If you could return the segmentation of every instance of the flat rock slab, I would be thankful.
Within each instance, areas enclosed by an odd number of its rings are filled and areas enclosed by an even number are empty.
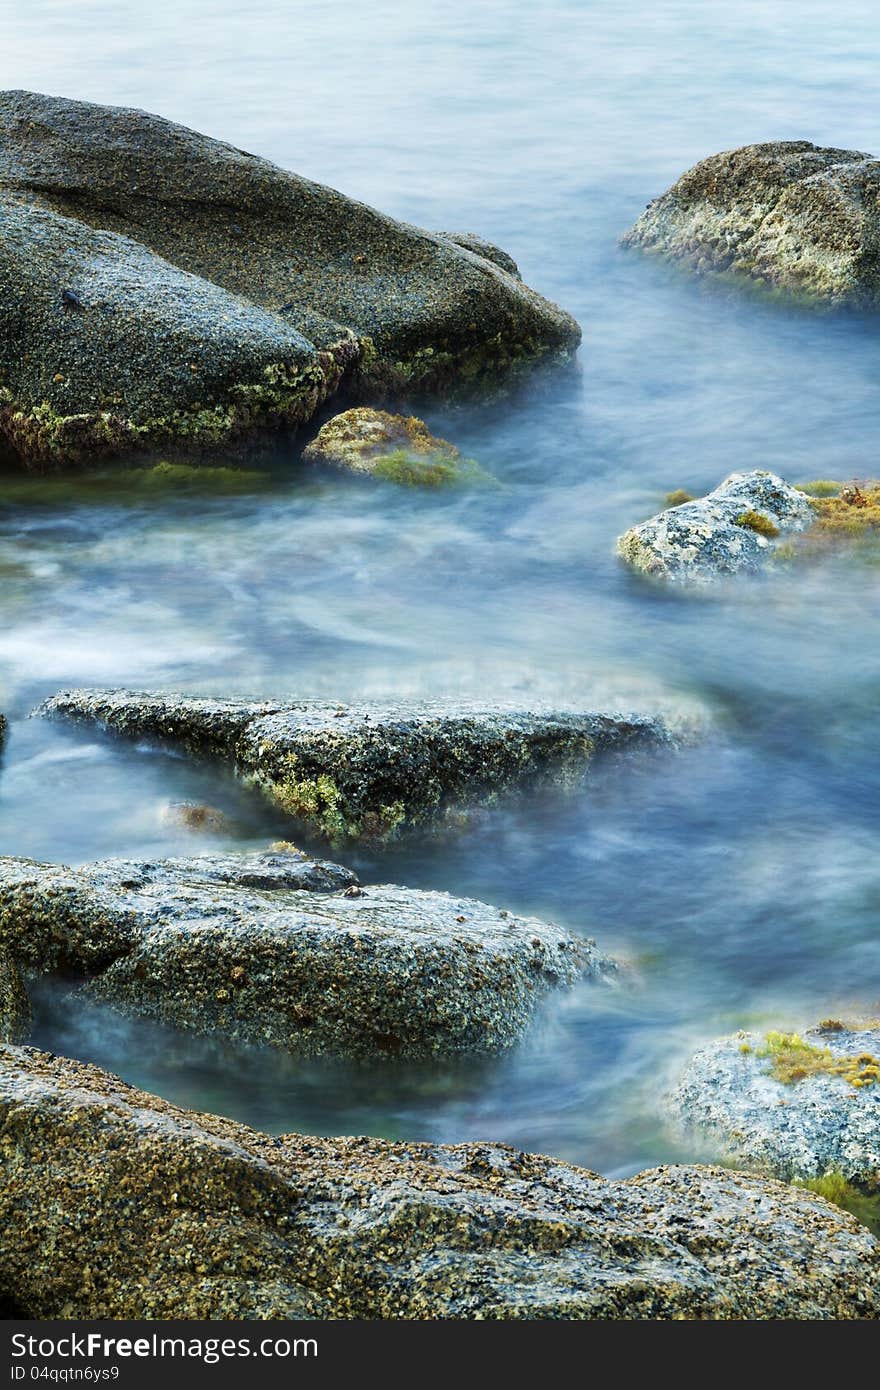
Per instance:
[[[0,94],[0,434],[35,468],[80,463],[99,453],[158,447],[187,452],[209,450],[308,420],[345,377],[347,393],[368,400],[393,393],[442,392],[508,379],[540,362],[565,360],[576,350],[581,332],[572,317],[525,286],[490,245],[422,231],[223,143],[141,111],[12,90]]]
[[[129,738],[178,745],[194,757],[222,758],[246,781],[257,785],[285,812],[334,844],[361,839],[384,841],[418,827],[456,827],[466,809],[490,802],[507,789],[541,782],[574,783],[580,780],[595,753],[613,747],[675,744],[678,732],[664,718],[612,713],[529,710],[472,704],[426,703],[336,705],[321,702],[257,703],[113,690],[67,690],[41,705],[41,714],[89,723]]]
[[[202,1034],[268,1044],[298,1055],[334,1054],[363,1057],[413,1057],[496,1052],[518,1041],[548,991],[615,968],[593,943],[537,919],[520,917],[473,900],[389,885],[358,886],[347,870],[284,855],[213,856],[148,863],[109,861],[75,869],[0,858],[0,944],[33,968],[93,973],[84,991],[127,1013],[149,1017]]]
[[[772,558],[775,538],[807,530],[815,523],[817,514],[806,495],[768,471],[731,474],[708,496],[668,508],[626,532],[618,541],[618,552],[628,565],[647,576],[674,584],[708,586],[732,574],[758,571]]]
[[[624,244],[667,257],[703,274],[720,274],[812,303],[877,308],[880,303],[880,268],[876,250],[880,228],[880,162],[863,152],[817,147],[804,140],[752,145],[714,155],[688,170],[664,195],[652,201],[624,240]]]
[[[854,1220],[816,1197],[761,1178],[712,1167],[665,1167],[621,1181],[495,1144],[448,1146],[261,1134],[231,1121],[179,1109],[93,1067],[33,1050],[0,1048],[0,1293],[29,1318],[253,1318],[860,1319],[880,1314],[880,1245]]]
[[[810,1179],[833,1172],[870,1191],[880,1189],[880,1083],[854,1086],[840,1075],[814,1074],[790,1083],[777,1079],[762,1034],[741,1033],[711,1043],[694,1056],[669,1103],[676,1124],[686,1132],[708,1137],[723,1155],[785,1179]],[[843,1059],[880,1053],[880,1028],[809,1031],[803,1041]]]

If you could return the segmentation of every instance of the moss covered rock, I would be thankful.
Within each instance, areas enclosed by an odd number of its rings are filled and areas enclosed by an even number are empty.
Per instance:
[[[388,840],[418,826],[458,826],[464,810],[493,800],[506,789],[539,782],[578,783],[596,752],[638,744],[657,746],[675,744],[679,731],[664,718],[613,713],[519,709],[462,702],[335,705],[318,702],[282,703],[217,700],[116,690],[68,690],[60,693],[41,706],[43,714],[94,724],[127,737],[177,744],[196,757],[222,758],[244,778],[262,788],[277,806],[336,845],[357,839]]]
[[[863,152],[818,147],[803,140],[752,145],[712,156],[690,169],[662,196],[652,201],[624,240],[624,244],[667,257],[701,273],[725,274],[743,282],[818,304],[880,308],[880,262],[876,253],[880,228],[880,162]]]
[[[417,417],[399,415],[366,407],[349,409],[327,421],[302,453],[308,461],[330,464],[357,474],[365,474],[409,486],[440,487],[480,476],[480,469],[470,460],[462,459],[458,449],[447,441],[432,435],[423,421]]]
[[[719,1168],[665,1167],[617,1182],[558,1161],[493,1144],[448,1146],[265,1135],[225,1119],[179,1109],[90,1066],[26,1049],[0,1049],[0,1294],[30,1318],[255,1318],[858,1319],[880,1313],[880,1246],[859,1223],[810,1193]]]
[[[498,1052],[520,1039],[539,1003],[551,989],[612,971],[614,965],[596,950],[595,943],[533,918],[523,918],[472,900],[387,885],[360,887],[349,870],[287,852],[254,856],[211,856],[146,863],[109,861],[77,869],[0,858],[0,939],[36,968],[89,971],[86,992],[125,1012],[152,1017],[195,1032],[269,1044],[299,1055],[397,1056],[408,1057]]]
[[[0,434],[33,467],[59,466],[140,447],[194,452],[242,442],[308,420],[345,375],[349,391],[367,400],[379,393],[448,390],[500,381],[536,362],[568,359],[581,337],[576,322],[493,261],[446,238],[404,224],[242,151],[143,112],[21,92],[0,93]]]
[[[741,1033],[713,1042],[695,1054],[671,1099],[672,1113],[680,1129],[708,1140],[719,1154],[785,1179],[814,1180],[832,1173],[870,1193],[880,1195],[880,1025],[856,1026],[830,1020],[802,1035],[782,1032]]]
[[[674,505],[626,532],[618,541],[618,553],[630,566],[654,579],[682,585],[708,585],[731,574],[759,570],[773,554],[776,538],[810,529],[816,521],[816,513],[807,496],[771,472],[758,471],[731,474],[719,487],[705,497]]]
[[[26,1040],[30,1032],[31,1019],[29,999],[16,963],[11,953],[0,944],[0,1043],[20,1043]]]

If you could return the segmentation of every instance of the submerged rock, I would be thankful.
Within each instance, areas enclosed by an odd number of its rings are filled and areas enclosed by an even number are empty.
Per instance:
[[[833,1172],[869,1192],[880,1194],[880,1025],[850,1027],[833,1020],[803,1035],[741,1033],[713,1042],[695,1054],[670,1101],[675,1122],[686,1131],[708,1137],[721,1155],[786,1179],[814,1179]]]
[[[76,869],[0,858],[0,939],[25,960],[43,970],[76,969],[94,974],[84,990],[117,1008],[198,1032],[269,1044],[300,1055],[399,1056],[496,1052],[518,1041],[547,991],[615,968],[589,941],[533,918],[523,918],[473,900],[387,885],[358,886],[353,874],[337,866],[284,853],[175,859],[149,863],[107,861]]]
[[[815,302],[877,308],[880,303],[880,266],[876,250],[880,228],[880,162],[863,152],[817,147],[803,140],[752,145],[712,156],[685,173],[665,194],[651,202],[623,241],[627,245],[668,257],[702,273],[725,273],[749,283]]]
[[[327,463],[357,474],[365,474],[410,486],[444,486],[481,475],[481,471],[472,461],[461,458],[458,449],[447,441],[432,435],[423,421],[417,417],[398,415],[366,407],[351,409],[327,421],[303,452],[303,457],[311,462]]]
[[[807,496],[771,472],[732,473],[719,487],[703,498],[672,506],[626,532],[618,541],[618,552],[629,565],[650,577],[680,584],[708,585],[729,574],[760,569],[773,554],[773,542],[778,536],[804,531],[816,522],[816,513]]]
[[[231,820],[221,809],[208,805],[191,801],[167,802],[160,809],[160,823],[168,829],[178,829],[198,834],[221,835],[228,833],[231,829]]]
[[[761,1178],[710,1167],[665,1167],[617,1182],[561,1162],[494,1144],[436,1145],[262,1134],[232,1121],[179,1109],[93,1067],[23,1048],[0,1048],[0,1294],[32,1318],[257,1318],[858,1319],[880,1313],[880,1246],[859,1224],[814,1196]]]
[[[30,1033],[31,1015],[29,1000],[16,963],[10,953],[0,944],[0,1043],[20,1043],[26,1041]]]
[[[445,237],[419,230],[230,146],[146,113],[18,91],[0,94],[0,434],[32,466],[55,466],[134,448],[210,449],[308,420],[345,375],[349,392],[364,398],[391,392],[444,391],[498,380],[541,361],[566,360],[581,337],[576,321],[491,261]]]
[[[43,703],[41,714],[91,723],[126,737],[179,745],[195,757],[219,758],[229,763],[242,778],[262,788],[277,806],[336,844],[358,839],[386,840],[415,827],[459,823],[464,809],[490,801],[514,785],[581,780],[594,753],[613,747],[675,744],[678,733],[660,717],[577,711],[527,710],[469,703],[378,702],[347,706],[314,701],[281,703],[205,699],[121,690],[67,690]]]

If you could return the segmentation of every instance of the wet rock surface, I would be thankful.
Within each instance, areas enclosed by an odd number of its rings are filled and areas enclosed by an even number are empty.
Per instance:
[[[465,480],[470,475],[479,475],[479,469],[470,461],[462,459],[457,448],[447,441],[432,435],[423,421],[417,417],[400,415],[361,406],[344,412],[328,420],[302,453],[307,461],[329,464],[345,470],[411,486],[442,486]]]
[[[30,1035],[31,1013],[29,999],[17,965],[12,955],[0,944],[0,1043],[24,1043]]]
[[[549,781],[560,783],[580,781],[594,754],[613,748],[674,745],[682,732],[665,718],[614,713],[511,708],[470,703],[378,702],[347,706],[318,702],[280,703],[206,699],[119,690],[67,690],[41,705],[41,714],[97,725],[124,737],[175,744],[196,757],[222,758],[244,779],[261,787],[277,806],[336,845],[357,839],[386,840],[417,827],[456,826],[467,809],[490,801],[509,788]]]
[[[744,282],[817,303],[843,304],[876,309],[880,303],[880,262],[878,256],[880,162],[864,152],[818,147],[803,140],[752,145],[714,155],[688,170],[666,193],[652,201],[623,241],[626,245],[673,259],[701,273],[727,274]]]
[[[614,970],[591,942],[533,918],[524,918],[470,899],[388,885],[358,886],[354,875],[337,866],[282,852],[277,854],[173,859],[150,863],[108,861],[75,870],[14,859],[0,860],[0,942],[37,969],[90,972],[85,991],[124,1012],[151,1017],[194,1032],[271,1045],[299,1055],[395,1056],[408,1057],[497,1052],[520,1039],[541,1000],[551,989]]]
[[[400,222],[249,154],[144,112],[15,91],[0,96],[0,435],[34,468],[76,464],[100,454],[160,446],[194,454],[301,424],[346,377],[349,393],[365,399],[396,392],[446,391],[503,380],[538,361],[567,360],[581,335],[573,319],[473,248]]]
[[[859,1069],[831,1069],[842,1063],[880,1057],[880,1027],[846,1027],[836,1024],[807,1031],[784,1053],[785,1069],[776,1060],[790,1035],[741,1033],[713,1042],[694,1055],[669,1103],[673,1120],[681,1130],[716,1144],[719,1154],[785,1179],[811,1179],[832,1172],[868,1191],[880,1193],[880,1077],[859,1083]]]
[[[817,1197],[761,1178],[710,1167],[665,1167],[615,1182],[567,1164],[494,1144],[447,1146],[267,1135],[218,1117],[181,1110],[94,1067],[27,1049],[0,1048],[0,1294],[33,1318],[351,1318],[848,1319],[876,1317],[880,1308],[880,1246],[864,1228]]]
[[[679,585],[709,585],[734,573],[756,572],[772,558],[775,539],[811,528],[817,515],[807,496],[770,472],[758,470],[747,473],[733,473],[707,496],[668,508],[626,532],[618,541],[618,552],[628,565],[647,576]]]

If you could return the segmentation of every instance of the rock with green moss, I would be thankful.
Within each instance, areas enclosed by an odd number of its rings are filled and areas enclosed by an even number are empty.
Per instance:
[[[816,513],[807,497],[775,474],[757,469],[751,472],[730,474],[718,488],[704,497],[672,506],[626,532],[618,541],[618,553],[634,569],[654,579],[680,585],[709,585],[732,574],[760,570],[773,555],[775,539],[809,529],[816,522]]]
[[[406,225],[247,153],[144,112],[16,91],[0,94],[0,435],[31,467],[58,467],[137,448],[196,454],[249,442],[308,420],[345,377],[347,393],[369,400],[380,394],[484,388],[506,381],[539,363],[568,360],[581,334],[574,320],[499,265],[447,238]]]
[[[361,839],[386,841],[416,827],[457,828],[465,812],[519,786],[580,783],[595,753],[635,746],[674,746],[686,729],[667,717],[581,710],[528,709],[463,702],[410,702],[337,705],[320,702],[280,703],[205,699],[118,690],[67,690],[47,701],[40,709],[47,716],[89,723],[129,738],[176,745],[198,758],[221,758],[245,780],[260,787],[280,809],[335,844]]]
[[[11,953],[0,944],[0,1043],[20,1043],[25,1041],[30,1033],[31,1017],[29,1000],[17,964]]]
[[[349,1319],[870,1319],[880,1315],[880,1244],[856,1221],[812,1194],[753,1176],[712,1167],[661,1167],[622,1181],[494,1143],[444,1145],[262,1134],[230,1120],[180,1109],[92,1066],[27,1049],[0,1048],[0,1297],[28,1318]]]
[[[365,474],[408,486],[441,487],[464,481],[481,473],[472,461],[463,459],[455,446],[431,434],[424,422],[415,416],[404,416],[366,407],[349,409],[327,421],[303,452],[303,457],[309,461],[328,464],[358,474]]]
[[[726,275],[737,281],[813,304],[880,308],[880,272],[876,252],[880,223],[880,162],[863,152],[816,146],[803,140],[749,145],[705,159],[684,174],[666,193],[651,202],[623,243],[668,258],[702,274]]]
[[[203,1034],[267,1044],[297,1055],[412,1058],[502,1051],[520,1038],[548,991],[615,969],[590,941],[533,918],[524,918],[473,900],[387,885],[359,886],[353,874],[337,866],[285,852],[253,856],[211,856],[144,863],[112,860],[75,869],[0,858],[0,940],[35,968],[89,972],[84,992],[121,1010]]]
[[[830,1173],[870,1193],[880,1194],[880,1026],[852,1025],[830,1020],[802,1035],[778,1032],[737,1034],[711,1043],[694,1056],[670,1101],[675,1122],[689,1135],[701,1136],[721,1155],[786,1179],[814,1180]]]

